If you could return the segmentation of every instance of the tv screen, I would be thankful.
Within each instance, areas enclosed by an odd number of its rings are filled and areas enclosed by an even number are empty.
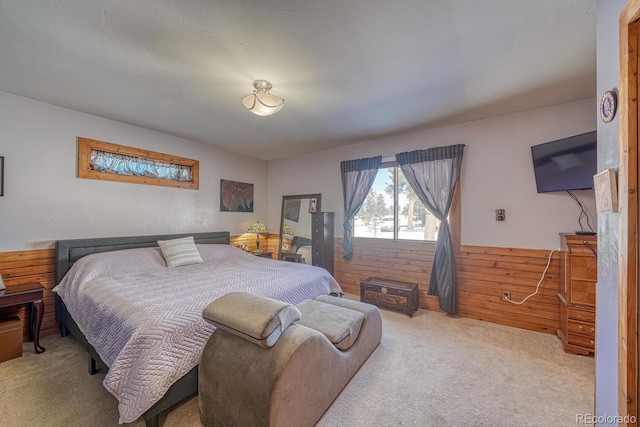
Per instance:
[[[593,177],[597,171],[597,140],[596,131],[594,131],[538,145],[531,147],[536,184],[538,193],[589,189],[593,189]]]

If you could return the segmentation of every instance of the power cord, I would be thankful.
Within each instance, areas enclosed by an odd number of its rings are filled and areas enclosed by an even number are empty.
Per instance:
[[[578,204],[581,210],[578,220],[578,223],[580,227],[581,232],[584,232],[584,230],[581,222],[583,215],[586,219],[587,225],[592,233],[594,231],[589,222],[589,218],[583,206],[577,197],[569,190],[567,190],[567,192]]]
[[[534,296],[538,293],[539,289],[539,288],[550,265],[552,258],[553,253],[557,251],[556,249],[555,249],[550,252],[547,264],[537,285],[536,288],[535,292],[531,294],[526,297],[521,301],[520,302],[514,301],[507,297],[504,297],[504,300],[509,302],[513,304],[520,305],[527,301],[530,298]]]

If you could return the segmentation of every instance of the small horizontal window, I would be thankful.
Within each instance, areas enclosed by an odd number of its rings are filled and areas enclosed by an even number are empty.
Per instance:
[[[111,143],[83,138],[78,138],[78,177],[92,179],[144,184],[193,189],[199,189],[199,161]]]

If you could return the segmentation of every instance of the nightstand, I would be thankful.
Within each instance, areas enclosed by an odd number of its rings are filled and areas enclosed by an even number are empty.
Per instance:
[[[302,258],[301,254],[297,254],[289,252],[281,252],[280,259],[280,260],[292,262],[302,263]]]
[[[273,252],[252,252],[252,254],[259,257],[268,258],[273,258],[272,256]]]
[[[29,339],[33,341],[36,353],[41,353],[45,351],[44,347],[40,346],[39,341],[39,337],[44,310],[43,295],[44,287],[37,282],[7,286],[7,289],[0,296],[0,307],[11,307],[25,304],[29,304]]]

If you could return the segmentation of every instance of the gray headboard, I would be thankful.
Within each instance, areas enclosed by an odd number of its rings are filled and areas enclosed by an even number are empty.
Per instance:
[[[311,239],[299,236],[294,236],[292,243],[291,253],[297,253],[297,250],[302,246],[310,246],[312,245],[312,241]]]
[[[165,240],[193,236],[196,243],[203,244],[230,244],[230,232],[206,232],[204,233],[190,233],[161,235],[97,238],[62,240],[56,241],[55,249],[56,279],[56,285],[60,282],[66,273],[76,261],[84,256],[95,253],[134,248],[149,247],[157,247],[157,240]]]

